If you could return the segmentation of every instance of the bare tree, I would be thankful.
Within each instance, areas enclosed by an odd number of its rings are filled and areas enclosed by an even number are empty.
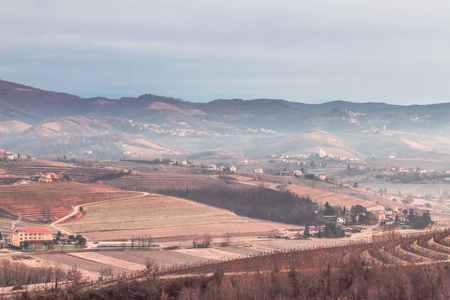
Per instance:
[[[230,243],[231,238],[231,234],[228,232],[223,235],[223,240],[221,244],[221,247],[225,247],[229,245]]]

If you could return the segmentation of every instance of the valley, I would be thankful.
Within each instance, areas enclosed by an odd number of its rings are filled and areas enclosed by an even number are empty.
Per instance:
[[[32,283],[17,280],[15,284],[43,285],[41,274],[48,272],[53,283],[60,276],[68,282],[83,282],[80,287],[100,289],[109,284],[154,278],[177,278],[210,274],[233,276],[263,272],[286,274],[295,268],[309,272],[324,271],[326,260],[338,269],[347,269],[346,263],[386,268],[440,266],[448,261],[449,248],[450,200],[447,187],[450,181],[450,142],[444,134],[450,125],[443,114],[450,109],[446,104],[419,107],[337,101],[314,105],[277,100],[217,100],[206,103],[197,103],[147,94],[134,98],[109,99],[97,98],[84,99],[76,96],[45,91],[0,80],[0,136],[4,150],[0,149],[0,262],[20,266],[33,279]],[[44,240],[38,232],[22,235],[27,231],[50,232],[52,239]],[[9,295],[15,295],[8,280]],[[20,236],[22,240],[13,242],[13,236]]]

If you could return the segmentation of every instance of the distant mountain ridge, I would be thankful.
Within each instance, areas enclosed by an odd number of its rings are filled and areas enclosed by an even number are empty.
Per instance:
[[[320,104],[309,104],[270,99],[243,100],[239,99],[219,99],[204,103],[189,102],[174,98],[148,94],[137,97],[124,97],[116,100],[103,97],[83,98],[70,94],[46,91],[20,84],[0,80],[0,136],[3,148],[30,152],[36,155],[83,155],[90,152],[100,157],[119,157],[125,155],[151,156],[186,155],[200,151],[221,149],[228,152],[261,155],[273,152],[286,153],[314,151],[318,148],[327,148],[331,151],[361,156],[396,154],[417,155],[417,150],[450,153],[450,143],[445,136],[450,127],[450,103],[404,106],[381,103],[356,103],[344,101],[333,101]],[[132,140],[142,139],[134,146]]]

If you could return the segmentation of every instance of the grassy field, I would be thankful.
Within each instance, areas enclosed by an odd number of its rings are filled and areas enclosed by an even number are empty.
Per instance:
[[[59,183],[42,183],[35,182],[26,184],[19,184],[0,186],[0,207],[12,214],[30,220],[37,221],[41,221],[44,214],[48,214],[53,218],[59,218],[71,212],[73,204],[75,205],[104,200],[110,198],[116,198],[129,195],[133,195],[133,193],[115,189],[107,186],[69,182]]]

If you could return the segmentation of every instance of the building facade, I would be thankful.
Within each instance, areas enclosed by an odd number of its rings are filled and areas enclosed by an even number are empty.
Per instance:
[[[11,244],[17,247],[21,247],[21,244],[26,241],[33,243],[41,243],[45,241],[49,241],[53,240],[52,231],[46,228],[38,226],[27,226],[25,227],[19,227],[12,230],[11,235]]]

